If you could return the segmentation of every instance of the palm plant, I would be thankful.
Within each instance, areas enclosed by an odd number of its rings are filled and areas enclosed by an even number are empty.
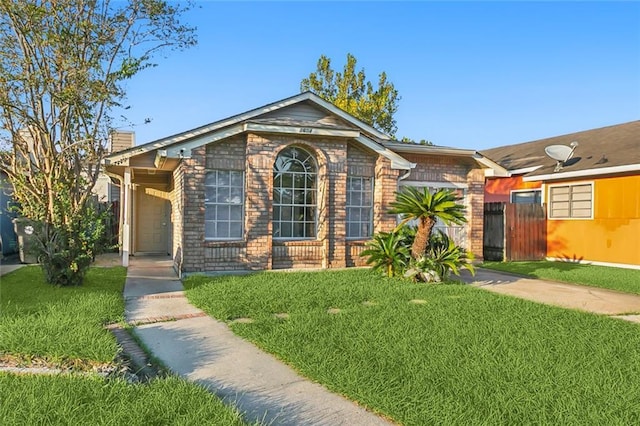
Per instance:
[[[426,282],[440,282],[446,280],[451,272],[459,276],[461,269],[467,269],[473,276],[475,273],[475,269],[472,263],[474,257],[472,253],[459,246],[443,232],[440,231],[431,235],[429,245],[425,255],[419,259],[412,261],[410,266],[406,271],[404,276]]]
[[[407,265],[410,259],[410,254],[404,236],[396,232],[388,233],[382,232],[375,235],[372,240],[367,243],[368,248],[361,252],[360,256],[368,256],[366,263],[370,265],[373,264],[373,269],[381,272],[388,277],[392,277],[401,273]]]
[[[461,224],[467,221],[464,215],[464,205],[456,203],[459,199],[453,190],[441,189],[432,193],[426,188],[405,187],[401,192],[396,193],[396,200],[390,204],[392,208],[388,213],[402,215],[403,219],[396,229],[400,228],[410,221],[416,219],[417,223],[416,235],[411,248],[411,254],[415,261],[423,257],[427,249],[432,231],[438,218],[446,224]]]

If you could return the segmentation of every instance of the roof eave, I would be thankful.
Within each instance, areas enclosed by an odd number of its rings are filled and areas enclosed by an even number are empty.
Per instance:
[[[640,164],[632,164],[628,165],[600,168],[563,172],[558,172],[536,175],[523,176],[523,181],[527,182],[538,181],[543,181],[565,179],[586,177],[635,172],[640,172]]]
[[[354,139],[363,145],[390,160],[392,169],[403,170],[410,170],[416,167],[416,163],[411,162],[407,160],[395,152],[391,150],[379,143],[368,138],[368,137],[362,135]]]
[[[433,154],[449,156],[471,156],[477,153],[477,151],[473,150],[453,148],[428,145],[423,145],[410,143],[388,142],[381,143],[387,148],[392,150],[395,152],[400,152],[418,154]]]
[[[472,157],[481,165],[485,167],[485,177],[510,177],[511,173],[505,168],[496,162],[476,151],[475,151]]]
[[[110,162],[117,163],[122,161],[127,158],[157,149],[162,149],[187,140],[195,138],[199,140],[206,140],[206,137],[201,139],[201,137],[216,130],[235,125],[266,113],[280,109],[308,100],[313,102],[320,107],[338,116],[348,122],[362,129],[362,131],[382,140],[390,140],[390,137],[356,118],[315,94],[311,92],[305,92],[240,114],[193,129],[151,142],[109,155],[107,158]]]

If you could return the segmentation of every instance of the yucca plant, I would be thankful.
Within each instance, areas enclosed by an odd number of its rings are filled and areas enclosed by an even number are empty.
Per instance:
[[[466,222],[464,215],[465,209],[462,204],[458,204],[459,199],[453,190],[441,189],[432,193],[426,188],[405,187],[401,192],[396,193],[396,200],[390,204],[392,208],[388,213],[402,215],[403,219],[396,229],[400,229],[408,222],[415,219],[418,221],[416,233],[411,249],[411,255],[416,260],[421,259],[425,254],[433,228],[438,218],[448,225],[453,224],[461,224]]]
[[[373,269],[381,272],[386,276],[391,277],[402,274],[411,257],[405,236],[395,232],[388,233],[382,232],[375,235],[372,240],[367,243],[367,247],[359,256],[368,257],[366,263],[372,266]]]

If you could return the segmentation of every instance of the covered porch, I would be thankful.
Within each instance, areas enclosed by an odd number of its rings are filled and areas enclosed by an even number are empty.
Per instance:
[[[137,255],[168,255],[174,258],[174,238],[176,222],[176,218],[173,212],[173,206],[176,196],[176,189],[173,172],[179,163],[179,159],[156,158],[156,152],[152,151],[138,156],[132,156],[115,163],[106,163],[104,168],[106,173],[116,182],[120,189],[120,231],[119,242],[121,261],[122,266],[129,266],[129,257]]]

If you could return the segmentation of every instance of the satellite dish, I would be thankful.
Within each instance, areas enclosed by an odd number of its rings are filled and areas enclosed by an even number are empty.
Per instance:
[[[565,162],[569,160],[572,156],[576,147],[579,145],[577,141],[573,141],[575,142],[571,142],[570,146],[562,145],[550,145],[545,148],[545,153],[551,158],[557,161],[556,169],[555,167],[554,171],[556,172],[561,170]]]

